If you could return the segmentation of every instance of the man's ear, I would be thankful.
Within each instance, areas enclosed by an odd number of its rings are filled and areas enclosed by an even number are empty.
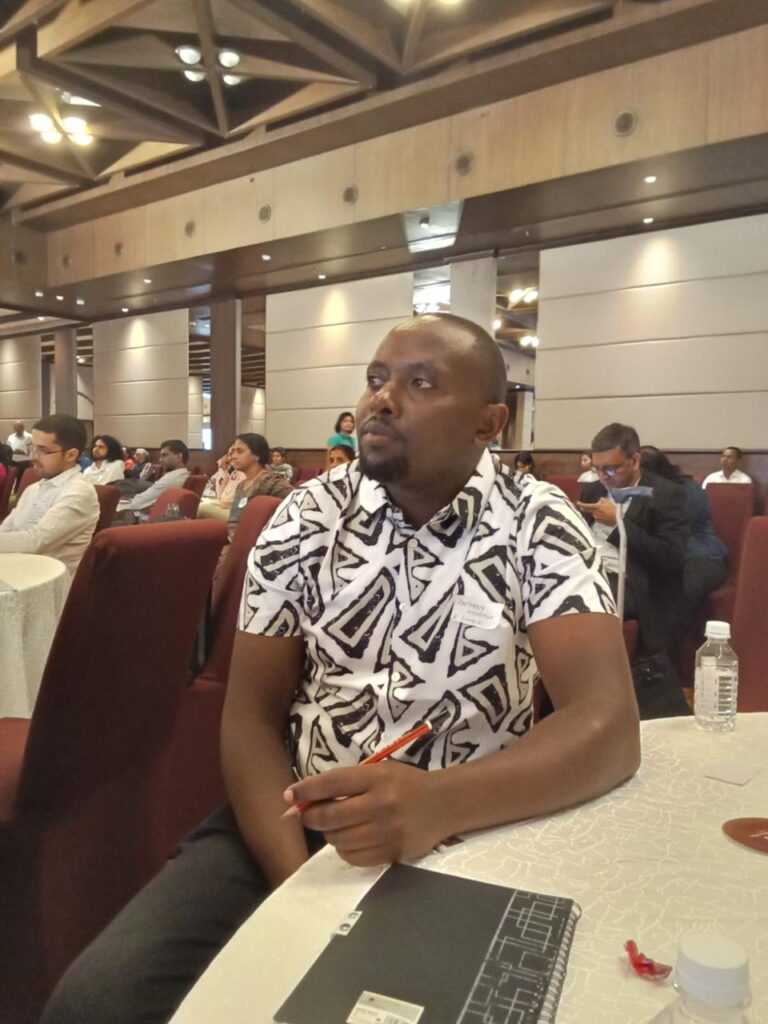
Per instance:
[[[503,429],[507,422],[509,414],[508,407],[504,404],[490,404],[485,407],[482,413],[475,437],[477,443],[484,446],[497,437]]]
[[[71,465],[75,465],[81,453],[77,448],[71,448],[64,451],[65,459]]]

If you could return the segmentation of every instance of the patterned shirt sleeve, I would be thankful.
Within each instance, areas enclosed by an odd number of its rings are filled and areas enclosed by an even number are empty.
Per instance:
[[[564,614],[593,612],[616,614],[616,606],[594,540],[583,519],[558,490],[546,484],[539,484],[526,492],[522,504],[517,545],[525,620],[527,624]]]
[[[302,506],[306,493],[303,489],[292,492],[278,508],[267,526],[262,531],[256,544],[249,555],[238,620],[238,628],[246,632],[268,636],[297,637],[302,636],[303,591],[300,552]]]

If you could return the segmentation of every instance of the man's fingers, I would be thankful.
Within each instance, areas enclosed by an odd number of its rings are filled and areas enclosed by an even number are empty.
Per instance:
[[[314,776],[309,776],[289,787],[283,794],[287,803],[292,804],[327,801],[360,794],[366,791],[371,780],[369,776],[371,769],[367,767],[355,766],[356,767],[332,769]]]

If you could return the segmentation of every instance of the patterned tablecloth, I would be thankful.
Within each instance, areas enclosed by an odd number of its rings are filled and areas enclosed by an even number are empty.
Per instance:
[[[0,553],[0,717],[14,717],[29,718],[32,713],[50,647],[68,593],[70,578],[64,564],[56,559],[41,555]]]
[[[768,856],[739,846],[723,834],[721,824],[734,817],[768,817],[768,714],[739,715],[736,731],[725,736],[703,732],[689,717],[643,723],[643,763],[637,777],[604,798],[548,818],[475,834],[459,845],[421,859],[420,866],[522,888],[575,898],[582,908],[557,1019],[558,1024],[644,1024],[674,995],[668,986],[642,980],[628,970],[622,944],[633,937],[643,952],[666,963],[674,962],[678,935],[687,930],[713,928],[741,942],[750,952],[753,999],[750,1015],[751,1024],[768,1023]],[[252,915],[209,968],[174,1016],[172,1024],[266,1024],[331,936],[331,932],[373,883],[380,872],[351,868],[327,848],[314,857]],[[706,771],[724,760],[748,763],[759,771],[743,786],[706,777]]]

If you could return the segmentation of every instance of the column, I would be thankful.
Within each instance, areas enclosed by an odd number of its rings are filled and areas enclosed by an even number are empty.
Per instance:
[[[495,318],[497,285],[497,260],[493,255],[484,257],[461,260],[451,263],[450,269],[451,291],[451,312],[474,322],[484,328],[493,337],[493,322]]]
[[[55,404],[56,412],[76,416],[78,411],[77,363],[76,358],[76,328],[58,328],[54,333],[54,362]]]
[[[230,298],[211,303],[211,416],[212,450],[217,455],[222,454],[238,432],[240,411],[241,303],[239,299]]]

